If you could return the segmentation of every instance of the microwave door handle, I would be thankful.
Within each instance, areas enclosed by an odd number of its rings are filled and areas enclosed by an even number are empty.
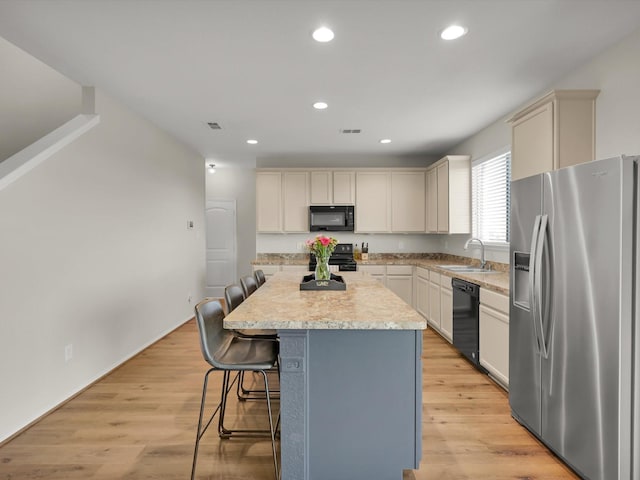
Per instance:
[[[538,232],[537,249],[535,259],[535,283],[537,292],[536,293],[536,309],[537,315],[534,319],[538,326],[538,331],[540,334],[540,339],[541,353],[546,360],[549,356],[549,350],[544,332],[543,315],[542,276],[542,263],[546,242],[546,236],[548,224],[548,215],[541,215],[540,227]]]
[[[531,251],[529,263],[529,303],[535,338],[537,352],[541,355],[541,345],[540,334],[538,330],[538,325],[537,318],[538,314],[537,310],[539,305],[538,300],[538,296],[539,290],[536,285],[538,278],[536,274],[536,261],[541,220],[541,215],[535,216],[531,242]]]

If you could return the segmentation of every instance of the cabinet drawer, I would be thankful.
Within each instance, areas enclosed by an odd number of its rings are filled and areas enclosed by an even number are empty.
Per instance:
[[[492,308],[507,315],[507,320],[508,322],[509,306],[509,297],[493,291],[482,288],[480,290],[480,302],[481,304]]]
[[[429,270],[426,269],[421,267],[417,267],[416,270],[417,276],[426,280],[429,280]]]
[[[413,267],[410,265],[387,265],[387,275],[413,275]]]
[[[440,277],[440,283],[441,287],[446,289],[448,290],[452,290],[452,277],[446,276],[448,275],[441,274]]]
[[[359,264],[357,268],[360,271],[368,273],[372,275],[385,275],[386,271],[386,266],[384,265],[361,265]]]
[[[433,271],[430,271],[430,275],[429,277],[431,282],[434,283],[440,284],[441,275],[437,272]]]

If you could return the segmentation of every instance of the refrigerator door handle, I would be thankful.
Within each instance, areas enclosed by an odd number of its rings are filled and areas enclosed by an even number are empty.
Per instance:
[[[533,308],[534,316],[534,322],[536,326],[536,334],[539,335],[538,340],[540,347],[540,352],[545,359],[548,359],[549,353],[544,333],[543,318],[542,278],[542,261],[546,242],[545,242],[548,223],[548,215],[545,214],[540,217],[540,222],[536,244],[534,275],[535,295],[535,307]]]
[[[531,251],[529,263],[529,297],[531,316],[533,323],[533,327],[535,336],[537,352],[541,355],[541,334],[538,329],[538,320],[537,322],[539,303],[538,298],[539,289],[536,284],[538,277],[536,274],[536,269],[537,263],[536,261],[538,249],[539,234],[541,222],[541,215],[536,215],[534,222],[531,244]]]

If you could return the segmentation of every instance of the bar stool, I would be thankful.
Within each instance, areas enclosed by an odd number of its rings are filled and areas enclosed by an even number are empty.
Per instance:
[[[257,290],[258,286],[254,276],[245,276],[240,279],[241,285],[246,299]]]
[[[261,269],[259,269],[254,271],[254,276],[258,286],[258,288],[264,284],[266,280],[264,273]]]
[[[227,313],[231,312],[241,304],[245,299],[244,293],[242,288],[235,284],[225,287],[225,300],[227,307]],[[244,372],[238,372],[237,396],[240,401],[252,399],[263,399],[264,390],[253,390],[245,387],[244,382]],[[241,330],[233,330],[234,334],[244,338],[251,338],[277,340],[277,330],[272,330],[264,329],[262,330],[251,330],[247,331]],[[279,391],[272,391],[274,398],[278,398]],[[257,398],[255,394],[259,395]]]
[[[275,479],[279,480],[276,446],[276,438],[269,393],[269,385],[266,371],[277,365],[278,347],[278,342],[264,339],[249,339],[236,336],[229,330],[223,328],[224,311],[219,301],[210,299],[199,302],[195,308],[196,320],[199,332],[201,349],[204,359],[211,367],[204,376],[203,387],[191,475],[194,480],[200,440],[219,411],[219,435],[223,438],[228,438],[233,434],[245,436],[255,436],[266,433],[270,433],[274,463]],[[238,372],[249,371],[256,371],[261,373],[264,379],[269,423],[269,430],[220,430],[230,386],[229,384],[230,372]],[[204,426],[203,421],[209,374],[218,370],[223,371],[223,382],[220,402]]]

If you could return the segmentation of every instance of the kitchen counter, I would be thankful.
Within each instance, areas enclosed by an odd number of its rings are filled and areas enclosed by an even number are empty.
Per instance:
[[[224,319],[227,329],[278,328],[280,350],[281,480],[368,478],[372,480],[401,479],[403,470],[419,468],[422,451],[422,330],[427,327],[425,320],[391,291],[368,275],[357,272],[342,272],[348,288],[344,291],[300,291],[301,272],[280,272],[276,273]]]
[[[479,265],[478,260],[454,255],[437,253],[419,254],[370,254],[367,261],[357,260],[358,265],[411,265],[430,269],[450,277],[459,278],[477,284],[481,287],[509,296],[509,264],[487,262],[491,269],[500,273],[482,274],[453,272],[437,267],[441,265]],[[258,258],[251,263],[255,265],[308,265],[308,254],[295,253],[291,254],[270,254],[258,254]]]
[[[426,328],[426,322],[414,309],[369,275],[364,275],[360,272],[340,272],[348,288],[343,291],[299,291],[301,276],[300,272],[279,272],[249,297],[253,301],[240,304],[224,321],[224,327],[234,329],[329,329],[352,330],[421,330]]]

